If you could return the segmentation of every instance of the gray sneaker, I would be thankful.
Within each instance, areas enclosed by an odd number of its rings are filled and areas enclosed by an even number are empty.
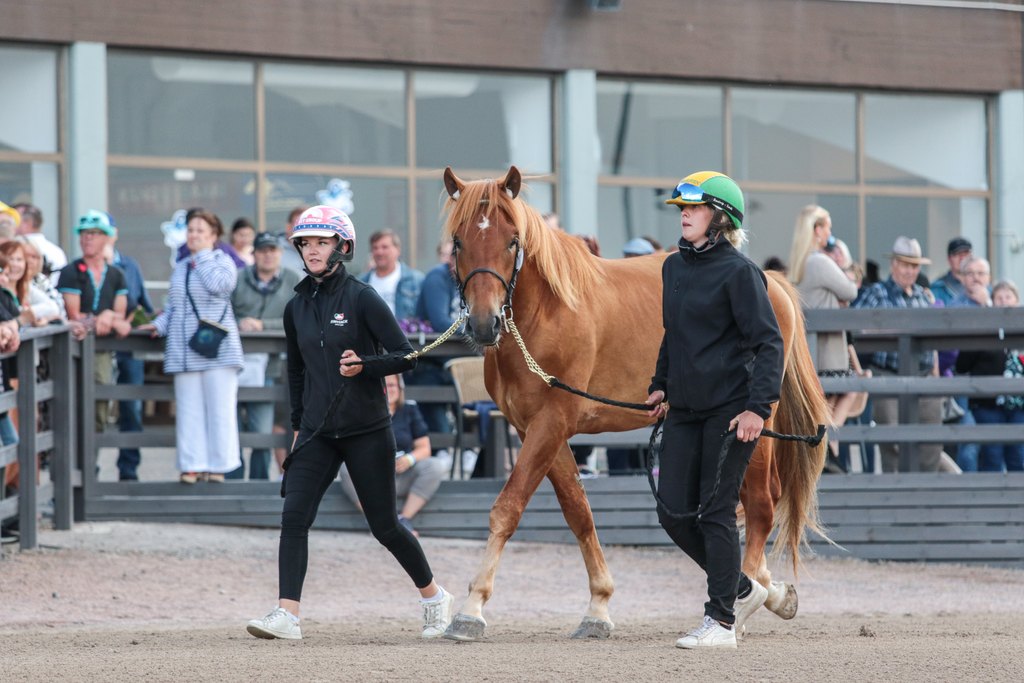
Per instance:
[[[745,623],[756,610],[763,606],[769,595],[768,590],[755,580],[751,580],[752,591],[744,598],[736,600],[734,605],[735,617],[734,630],[738,639],[742,639],[745,634]]]
[[[733,649],[737,647],[734,629],[727,629],[716,620],[709,616],[705,615],[700,626],[676,641],[676,647],[684,649],[711,648],[728,648]]]
[[[255,619],[248,622],[247,632],[256,637],[267,639],[302,639],[300,625],[281,607],[277,607],[264,617],[260,619]]]
[[[440,587],[443,596],[440,600],[428,602],[421,601],[424,622],[421,637],[425,639],[430,639],[443,636],[453,616],[454,599],[452,595]]]

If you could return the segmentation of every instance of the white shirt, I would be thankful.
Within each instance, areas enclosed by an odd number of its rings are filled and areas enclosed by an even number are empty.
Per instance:
[[[44,259],[49,263],[52,270],[56,271],[64,267],[68,262],[65,252],[57,245],[47,239],[43,233],[28,233],[26,237],[39,251]]]
[[[395,313],[396,299],[397,288],[401,277],[401,266],[397,264],[392,273],[382,277],[378,276],[376,271],[371,271],[369,283],[377,292],[385,302],[393,314]]]

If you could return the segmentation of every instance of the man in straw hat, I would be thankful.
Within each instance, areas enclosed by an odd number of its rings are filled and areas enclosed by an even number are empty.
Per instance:
[[[930,264],[930,260],[922,256],[921,246],[916,239],[900,236],[895,241],[890,256],[890,277],[865,289],[853,304],[853,308],[930,308],[931,303],[924,289],[916,283],[922,265]],[[899,369],[899,357],[895,351],[882,351],[860,358],[865,367],[870,366],[875,376],[896,375]],[[877,424],[897,424],[899,420],[897,399],[893,397],[874,398],[873,416]],[[926,424],[940,424],[942,397],[922,397],[919,401],[919,422]],[[941,457],[941,444],[919,444],[918,449],[920,471],[938,471]],[[937,355],[934,350],[922,350],[917,355],[914,370],[918,376],[938,375]],[[899,470],[899,448],[894,444],[879,444],[884,472],[894,472]]]

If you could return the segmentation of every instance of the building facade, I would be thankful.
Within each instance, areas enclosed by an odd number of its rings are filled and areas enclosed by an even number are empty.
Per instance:
[[[348,197],[361,239],[356,263],[366,260],[368,233],[388,226],[402,234],[404,258],[423,270],[434,264],[445,165],[467,178],[501,175],[514,163],[530,177],[528,200],[541,211],[556,211],[571,232],[597,234],[605,256],[618,256],[625,241],[646,234],[668,245],[678,239],[678,213],[662,203],[681,176],[694,170],[720,169],[738,180],[746,194],[751,257],[787,256],[796,214],[806,203],[820,203],[833,214],[834,232],[848,243],[856,259],[881,263],[898,233],[918,238],[932,261],[930,278],[945,272],[945,242],[961,233],[992,259],[994,274],[1024,283],[1024,60],[1021,2],[816,0],[621,0],[614,11],[595,11],[592,0],[311,0],[301,3],[255,0],[243,6],[186,0],[146,5],[128,0],[8,0],[0,34],[0,201],[30,200],[44,209],[46,232],[73,252],[72,218],[90,208],[110,210],[120,227],[120,247],[140,260],[149,281],[167,279],[171,257],[162,230],[176,210],[202,205],[230,221],[246,215],[264,229],[281,230],[290,209],[341,194]]]

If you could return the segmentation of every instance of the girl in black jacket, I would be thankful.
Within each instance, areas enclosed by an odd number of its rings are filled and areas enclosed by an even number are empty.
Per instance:
[[[411,368],[415,362],[403,358],[413,351],[393,315],[374,289],[348,274],[342,262],[352,260],[356,232],[346,214],[332,207],[319,206],[306,210],[298,220],[290,239],[302,255],[307,277],[300,282],[284,313],[293,434],[292,452],[286,460],[282,492],[285,497],[279,551],[279,605],[264,618],[250,621],[246,630],[256,637],[300,639],[299,607],[308,554],[308,530],[315,519],[321,499],[345,462],[373,534],[396,558],[420,591],[424,617],[423,638],[441,637],[451,619],[453,598],[433,580],[432,572],[417,539],[399,523],[396,510],[395,449],[383,378]]]
[[[663,448],[660,462],[659,495],[673,510],[690,515],[682,520],[659,509],[660,522],[674,542],[707,573],[708,599],[702,624],[676,642],[677,648],[734,647],[743,622],[767,600],[767,589],[741,573],[736,508],[745,471],[773,402],[779,399],[783,366],[783,343],[768,296],[766,278],[759,268],[735,248],[742,242],[743,194],[729,177],[709,171],[685,177],[667,203],[680,206],[682,235],[679,252],[666,259],[663,268],[663,316],[665,332],[647,403],[654,406],[650,416],[664,417]]]

